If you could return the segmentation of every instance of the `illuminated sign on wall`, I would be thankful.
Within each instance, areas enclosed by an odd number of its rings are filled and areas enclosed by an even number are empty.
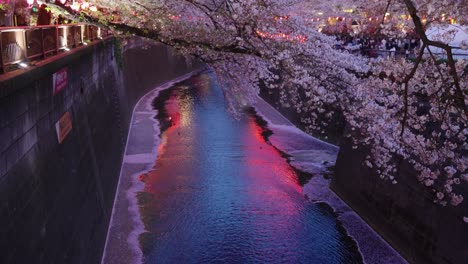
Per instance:
[[[67,68],[64,68],[58,71],[53,74],[53,93],[54,95],[60,92],[61,90],[65,89],[68,83]]]
[[[56,122],[55,126],[57,134],[57,136],[59,144],[61,144],[71,131],[72,129],[72,122],[71,117],[69,112],[65,112],[61,118]]]

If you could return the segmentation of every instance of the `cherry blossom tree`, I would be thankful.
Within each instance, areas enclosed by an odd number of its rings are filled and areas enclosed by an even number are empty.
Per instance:
[[[382,178],[397,184],[398,164],[404,159],[417,171],[417,180],[434,191],[434,201],[443,205],[450,204],[455,206],[463,202],[462,186],[468,182],[468,71],[466,60],[455,60],[449,38],[436,41],[428,38],[425,32],[428,26],[436,24],[441,26],[455,21],[462,26],[468,23],[468,5],[465,0],[346,0],[321,1],[277,0],[175,0],[169,1],[147,0],[90,0],[89,5],[96,8],[80,10],[56,3],[78,19],[107,26],[120,35],[137,35],[170,45],[186,55],[195,57],[211,67],[224,89],[233,111],[255,101],[261,83],[266,83],[270,89],[278,89],[283,103],[309,115],[303,121],[311,128],[318,129],[327,124],[327,118],[333,118],[332,109],[341,113],[351,128],[350,134],[356,147],[365,146],[370,149],[365,163],[376,170]],[[421,42],[415,61],[409,61],[403,58],[386,58],[372,59],[343,52],[334,48],[336,38],[319,33],[313,19],[319,16],[344,16],[344,11],[347,18],[364,23],[369,18],[378,17],[380,33],[395,37],[404,34],[402,28],[410,29],[417,34]],[[431,51],[431,47],[441,48],[446,54],[446,61],[442,61]]]

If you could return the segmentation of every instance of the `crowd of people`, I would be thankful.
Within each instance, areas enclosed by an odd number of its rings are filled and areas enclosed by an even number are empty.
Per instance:
[[[41,25],[60,24],[66,24],[67,22],[63,15],[59,14],[60,15],[55,15],[49,10],[45,4],[43,4],[39,7],[38,12],[37,21],[37,25]]]
[[[50,8],[45,4],[38,5],[34,4],[31,8],[26,1],[19,0],[16,1],[14,6],[8,6],[8,12],[0,13],[0,27],[28,26],[41,25],[49,25],[66,24],[67,22],[63,15],[52,12]]]
[[[356,36],[345,35],[341,35],[336,37],[338,42],[337,47],[338,48],[356,52],[359,51],[364,55],[372,57],[387,56],[401,56],[410,57],[414,56],[415,52],[420,48],[420,41],[414,37],[398,38],[389,39],[382,37]]]

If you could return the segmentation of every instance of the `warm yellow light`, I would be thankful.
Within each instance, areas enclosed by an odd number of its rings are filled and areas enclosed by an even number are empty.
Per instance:
[[[352,9],[344,9],[343,12],[348,13],[353,13],[354,10]]]

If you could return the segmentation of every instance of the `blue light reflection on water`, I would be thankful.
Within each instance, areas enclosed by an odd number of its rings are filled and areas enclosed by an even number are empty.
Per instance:
[[[266,143],[261,135],[262,129],[247,113],[237,121],[225,110],[223,93],[213,82],[208,75],[199,75],[169,91],[170,97],[163,106],[172,124],[161,136],[162,142],[158,149],[158,156],[154,169],[144,177],[146,202],[141,207],[141,213],[146,227],[152,235],[144,243],[145,263],[194,263],[217,262],[240,263],[361,263],[361,258],[353,242],[341,232],[336,218],[330,211],[305,199],[296,173],[273,147]]]

